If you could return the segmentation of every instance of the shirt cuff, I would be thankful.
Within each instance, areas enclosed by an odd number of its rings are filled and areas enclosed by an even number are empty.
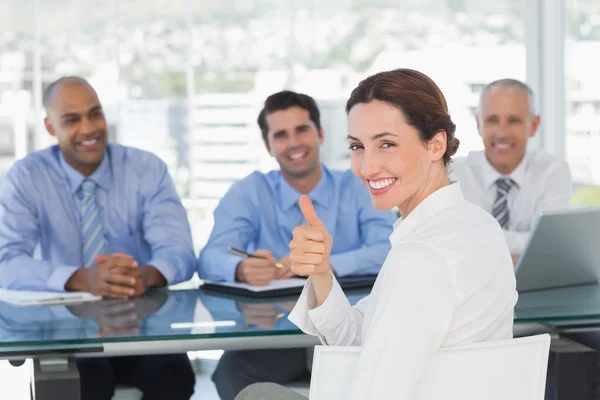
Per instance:
[[[345,308],[352,308],[337,281],[333,276],[333,283],[331,292],[323,304],[319,307],[315,308],[317,302],[313,286],[310,277],[307,281],[296,305],[288,317],[288,319],[301,329],[304,333],[319,337],[323,343],[327,343],[324,337],[331,331],[331,327],[338,326],[343,320],[346,313]]]
[[[351,306],[347,298],[336,279],[334,278],[331,292],[323,304],[319,307],[308,310],[308,314],[314,325],[317,329],[319,333],[325,337],[332,336],[333,332],[336,332],[337,328],[346,318],[347,313],[351,310]]]
[[[312,283],[310,277],[305,284],[302,292],[296,304],[287,318],[305,333],[314,336],[318,336],[318,332],[315,326],[309,316],[308,310],[314,307],[316,303],[316,299]]]
[[[219,261],[212,260],[203,264],[202,260],[199,263],[199,270],[201,271],[200,276],[202,280],[215,281],[236,282],[236,273],[237,267],[243,258],[239,256],[228,253],[217,256]]]
[[[63,292],[65,291],[65,286],[67,282],[70,278],[80,267],[76,266],[59,266],[54,269],[48,280],[47,284],[48,290]]]
[[[155,267],[163,276],[167,282],[167,286],[176,283],[176,271],[174,267],[169,263],[163,260],[152,260],[146,264]]]
[[[236,282],[236,271],[238,266],[242,260],[242,258],[238,256],[232,254],[228,254],[228,256],[222,261],[224,261],[222,269],[221,279],[225,280],[227,282]]]

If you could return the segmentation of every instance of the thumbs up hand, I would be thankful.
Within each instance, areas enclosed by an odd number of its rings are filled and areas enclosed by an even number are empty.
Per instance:
[[[332,245],[332,239],[324,224],[317,216],[311,201],[305,194],[300,199],[300,205],[303,215],[310,225],[296,227],[293,232],[293,239],[290,243],[290,251],[291,268],[294,273],[302,276],[321,275],[325,275],[329,274],[331,269],[329,261]]]

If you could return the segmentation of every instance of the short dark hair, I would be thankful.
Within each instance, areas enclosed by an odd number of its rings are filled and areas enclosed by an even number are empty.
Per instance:
[[[43,105],[47,111],[50,104],[53,93],[61,84],[79,84],[91,86],[88,81],[83,78],[76,76],[65,76],[56,80],[49,85],[46,89],[43,94]]]
[[[371,76],[360,82],[358,86],[353,90],[346,105],[346,114],[358,103],[368,103],[374,100],[379,100],[395,107],[402,112],[407,123],[418,130],[421,140],[425,142],[430,141],[441,129],[446,132],[447,145],[443,160],[445,167],[449,164],[459,145],[459,140],[454,136],[456,127],[449,114],[445,97],[433,80],[423,73],[409,69],[398,69],[390,71],[381,72]]]
[[[265,100],[263,108],[259,114],[257,121],[261,131],[264,142],[268,144],[268,125],[266,121],[266,116],[275,112],[288,109],[292,107],[299,107],[307,111],[311,120],[315,124],[317,129],[321,130],[320,116],[320,112],[314,99],[308,95],[287,90],[284,90],[271,95]]]

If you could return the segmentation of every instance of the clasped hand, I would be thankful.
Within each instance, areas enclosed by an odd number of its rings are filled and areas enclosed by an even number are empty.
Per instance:
[[[146,291],[147,287],[140,268],[133,257],[125,253],[112,253],[114,254],[98,255],[93,257],[97,264],[87,268],[81,268],[74,273],[65,286],[66,290],[85,291],[100,296],[112,298],[124,298],[140,296]]]

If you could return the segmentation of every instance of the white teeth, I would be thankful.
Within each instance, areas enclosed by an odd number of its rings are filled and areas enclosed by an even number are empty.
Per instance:
[[[93,139],[89,140],[85,140],[80,143],[85,146],[93,145],[97,143],[97,139]]]
[[[297,153],[290,155],[290,157],[292,160],[296,160],[301,158],[305,156],[307,153],[305,152],[301,152],[303,153]]]
[[[511,144],[497,143],[494,145],[498,148],[502,149],[506,149],[511,147]]]
[[[386,179],[377,181],[373,181],[369,180],[368,182],[370,187],[374,189],[381,189],[389,186],[395,182],[397,178],[390,178]]]

